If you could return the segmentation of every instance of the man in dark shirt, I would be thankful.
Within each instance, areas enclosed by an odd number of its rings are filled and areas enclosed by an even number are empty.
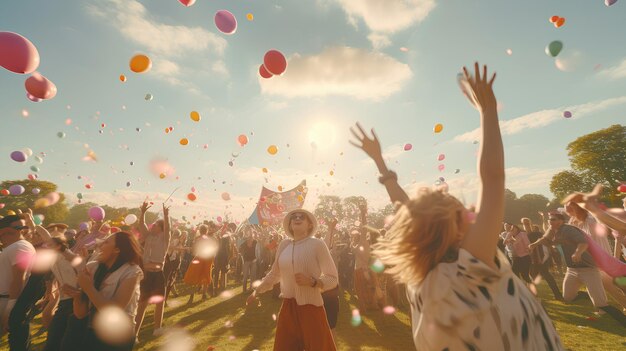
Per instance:
[[[226,231],[221,231],[217,234],[221,236],[219,239],[219,247],[214,261],[213,276],[213,287],[214,285],[213,294],[215,295],[226,289],[227,275],[229,268],[229,263],[231,256],[231,235],[237,227],[232,223],[227,226]],[[216,232],[219,230],[213,222],[210,222],[210,228]]]
[[[253,239],[251,233],[246,233],[246,241],[240,246],[239,250],[243,258],[243,292],[246,293],[247,291],[247,283],[249,277],[252,285],[252,280],[256,275],[256,249],[257,241]]]

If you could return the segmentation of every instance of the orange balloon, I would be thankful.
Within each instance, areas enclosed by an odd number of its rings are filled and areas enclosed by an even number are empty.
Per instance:
[[[159,179],[163,179],[167,176],[166,175],[165,173],[160,173],[159,177],[161,178]]]
[[[189,193],[187,196],[187,198],[191,201],[195,201],[197,198],[195,194],[193,193]]]
[[[436,133],[440,133],[443,129],[443,125],[441,124],[436,124],[434,128],[434,132]]]
[[[252,21],[254,18],[253,14],[249,13],[246,15],[246,17],[248,21]]]
[[[562,17],[558,19],[554,24],[555,27],[558,28],[559,28],[565,24],[565,18],[562,18]]]
[[[268,173],[268,169],[266,168],[262,168],[262,172],[264,173]]]
[[[119,77],[120,81],[122,82],[126,82],[127,78],[124,74],[121,74]]]
[[[283,189],[283,187],[279,185],[278,187],[278,191],[282,191]]]
[[[180,139],[179,143],[184,146],[188,145],[189,142],[187,138],[183,138],[181,139]]]
[[[202,119],[201,118],[200,114],[196,111],[192,111],[190,114],[190,117],[193,121],[198,122]]]
[[[136,73],[144,73],[151,69],[152,63],[149,57],[145,55],[141,54],[139,54],[132,57],[129,64],[131,71],[135,72]]]
[[[558,16],[551,16],[550,21],[552,23],[554,23],[558,21],[560,17]]]
[[[274,155],[278,152],[278,148],[274,145],[270,145],[267,150],[267,151],[270,155]]]
[[[238,143],[242,146],[246,145],[248,142],[249,141],[246,135],[242,134],[238,136]]]

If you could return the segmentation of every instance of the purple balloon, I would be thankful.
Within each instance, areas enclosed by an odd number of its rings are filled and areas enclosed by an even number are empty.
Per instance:
[[[38,188],[34,188],[30,191],[32,191],[32,193],[36,195],[40,193],[40,189]]]
[[[23,186],[16,184],[13,185],[9,187],[9,191],[11,195],[20,195],[24,193],[25,189]]]
[[[569,111],[564,111],[563,116],[566,118],[570,118],[572,117],[572,113]]]
[[[80,231],[88,231],[89,229],[89,224],[85,222],[81,222],[83,223],[80,223],[79,228]]]
[[[236,32],[237,26],[237,22],[235,16],[230,12],[226,10],[221,10],[216,12],[214,20],[216,26],[222,33],[227,34],[232,34]]]
[[[100,221],[104,219],[105,217],[105,213],[104,209],[101,208],[96,206],[89,209],[88,214],[90,218],[96,221]]]
[[[24,152],[20,151],[15,151],[10,154],[11,159],[17,162],[25,162],[27,158],[27,156]]]
[[[617,2],[617,0],[605,0],[605,5],[608,6],[606,7],[611,6]]]

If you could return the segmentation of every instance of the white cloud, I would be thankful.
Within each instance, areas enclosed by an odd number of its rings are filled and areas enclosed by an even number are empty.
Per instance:
[[[502,135],[513,135],[531,129],[543,127],[564,119],[563,114],[564,111],[571,111],[573,118],[582,118],[606,109],[626,103],[626,96],[621,97],[613,98],[577,105],[556,109],[544,110],[535,112],[510,120],[500,121],[500,126]],[[472,142],[480,139],[480,129],[478,128],[468,132],[457,136],[452,140],[462,142]]]
[[[540,169],[520,167],[510,167],[505,170],[506,174],[506,187],[516,192],[520,196],[527,193],[538,193],[546,195],[549,197],[549,185],[553,175],[565,169],[563,168]]]
[[[412,76],[412,72],[408,65],[400,62],[391,57],[384,54],[351,47],[331,47],[319,54],[310,56],[293,55],[288,61],[288,68],[284,75],[266,79],[259,77],[262,93],[287,97],[316,97],[332,95],[343,95],[361,99],[381,100],[399,91]]]
[[[609,68],[605,69],[600,72],[600,75],[614,80],[617,79],[621,79],[626,78],[626,59],[624,59],[619,65]]]
[[[370,33],[372,34],[368,35],[368,40],[371,42],[374,49],[378,50],[382,49],[391,45],[391,42],[388,36],[386,35],[381,34],[377,33]]]
[[[354,24],[356,18],[361,18],[370,29],[375,32],[392,33],[409,28],[411,26],[424,20],[435,7],[435,0],[334,0],[339,3],[348,16],[348,20]]]
[[[180,76],[191,75],[202,68],[185,69],[188,65],[181,64],[181,61],[186,61],[201,54],[205,58],[202,62],[210,62],[211,57],[216,59],[210,68],[215,72],[227,77],[228,71],[224,63],[221,59],[227,47],[227,40],[201,27],[193,27],[161,23],[151,16],[146,7],[137,1],[131,0],[97,0],[87,5],[87,11],[93,16],[101,19],[115,28],[129,41],[137,45],[149,55],[153,62],[153,71],[151,76],[165,81],[173,85],[187,87],[189,91],[198,93],[198,89],[191,83],[181,80]]]

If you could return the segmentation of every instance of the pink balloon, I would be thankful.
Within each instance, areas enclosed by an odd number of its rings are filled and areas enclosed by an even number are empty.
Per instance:
[[[226,10],[221,10],[216,13],[214,19],[216,27],[224,34],[232,34],[236,32],[237,26],[237,22],[235,16],[230,12]]]
[[[38,98],[27,92],[27,94],[26,95],[29,100],[33,102],[41,102],[42,100],[43,99]]]
[[[445,154],[440,154],[438,157],[438,161],[443,161],[445,158]]]
[[[96,206],[89,209],[88,214],[90,218],[96,221],[100,221],[104,219],[105,217],[105,213],[104,209],[101,208]]]
[[[40,62],[39,54],[35,46],[26,38],[16,33],[10,32],[0,32],[0,66],[12,72],[22,74],[28,74],[36,70]]]
[[[441,164],[438,166],[438,170],[440,171],[444,171],[445,169],[445,165]]]
[[[56,85],[38,72],[34,72],[25,82],[25,86],[28,93],[37,98],[42,99],[51,99],[56,95],[57,91]]]
[[[179,0],[180,3],[187,7],[192,6],[194,3],[195,5],[196,0]]]
[[[404,151],[410,151],[412,148],[412,144],[408,143],[404,145]]]

